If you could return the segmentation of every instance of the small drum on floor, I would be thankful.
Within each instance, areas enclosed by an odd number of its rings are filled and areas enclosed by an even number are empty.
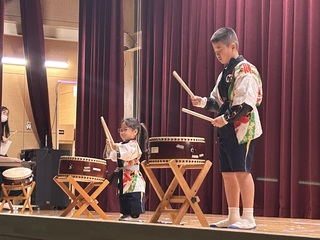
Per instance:
[[[2,173],[3,177],[3,181],[4,185],[19,185],[24,184],[22,185],[26,186],[32,183],[33,179],[33,177],[32,170],[28,168],[24,167],[15,167],[6,170]]]
[[[61,156],[60,159],[58,172],[58,176],[69,177],[67,176],[72,176],[79,181],[89,182],[94,181],[104,181],[106,177],[107,165],[105,160],[85,157],[69,156]]]
[[[149,138],[149,145],[148,164],[154,164],[158,163],[161,164],[167,162],[173,159],[175,159],[178,164],[188,164],[201,163],[205,162],[205,139],[198,137],[178,137],[169,136],[165,137],[153,137]]]

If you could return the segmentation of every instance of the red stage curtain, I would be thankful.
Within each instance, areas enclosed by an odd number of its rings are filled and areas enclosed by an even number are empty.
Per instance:
[[[103,149],[105,145],[106,139],[99,116],[103,116],[115,141],[119,140],[117,129],[123,116],[124,95],[123,91],[124,74],[123,16],[123,2],[118,0],[80,0],[79,29],[79,52],[78,69],[77,102],[76,139],[76,155],[97,158],[102,158]],[[107,211],[118,211],[118,200],[116,194],[116,190],[109,186],[99,197],[99,203],[102,208]],[[114,164],[108,162],[109,171],[115,168]]]
[[[222,186],[221,176],[218,171],[218,160],[215,129],[208,122],[188,116],[180,111],[181,107],[191,108],[189,97],[172,75],[172,71],[176,70],[196,95],[208,96],[214,85],[215,80],[223,66],[216,61],[209,39],[216,29],[225,26],[233,27],[238,34],[240,45],[240,53],[257,66],[262,76],[264,92],[263,104],[259,107],[264,133],[257,141],[252,173],[256,183],[255,208],[255,215],[303,218],[320,218],[320,166],[319,157],[320,127],[318,123],[320,118],[320,101],[318,91],[320,84],[317,78],[320,74],[318,65],[320,50],[320,35],[318,28],[320,21],[320,1],[316,0],[266,0],[262,1],[250,0],[203,0],[199,1],[185,0],[160,0],[154,1],[142,0],[142,31],[143,35],[141,87],[141,121],[146,122],[150,136],[200,136],[206,138],[206,157],[214,162],[213,167],[199,192],[201,200],[200,205],[205,213],[227,214],[227,207]],[[147,206],[150,210],[154,210],[158,201],[153,189],[148,187],[149,195]],[[167,184],[167,177],[171,175],[166,171],[159,171],[157,175],[163,185]],[[211,115],[196,108],[194,110]],[[193,174],[187,177],[191,182]]]
[[[38,135],[40,148],[45,147],[52,148],[52,138],[50,117],[50,113],[47,80],[46,69],[44,65],[45,61],[45,57],[44,38],[41,5],[40,0],[28,1],[21,0],[20,2],[22,31],[25,57],[27,61],[26,71],[29,95],[34,119]]]
[[[172,75],[173,70],[178,73],[194,93],[207,96],[213,87],[214,73],[211,68],[214,64],[214,58],[209,41],[213,27],[212,14],[209,10],[214,8],[214,1],[166,1],[142,1],[142,44],[141,103],[141,121],[146,122],[151,137],[164,136],[175,136],[204,137],[206,141],[206,159],[213,161],[213,166],[198,193],[201,200],[199,204],[204,212],[221,212],[221,190],[221,179],[218,169],[218,159],[213,157],[216,153],[215,148],[215,132],[210,123],[198,118],[194,118],[181,112],[181,107],[191,108],[191,103],[188,95]],[[157,170],[155,172],[160,183],[164,188],[170,183],[173,174],[168,170]],[[148,210],[154,210],[158,203],[158,198],[150,185],[148,185],[147,202],[146,206]],[[193,170],[186,173],[186,180],[191,183],[197,174],[198,170]],[[196,110],[201,113],[211,115],[200,109]]]

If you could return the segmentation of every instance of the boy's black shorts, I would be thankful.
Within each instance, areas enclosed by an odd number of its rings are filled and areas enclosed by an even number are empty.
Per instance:
[[[246,143],[239,144],[235,134],[233,124],[229,124],[222,128],[224,128],[223,136],[219,136],[219,152],[220,172],[251,172],[251,165],[253,157],[254,151],[255,140],[252,140]]]

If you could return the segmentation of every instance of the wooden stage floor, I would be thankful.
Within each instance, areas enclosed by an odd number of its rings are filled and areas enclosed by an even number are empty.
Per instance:
[[[247,230],[219,229],[206,227],[202,227],[194,214],[186,214],[181,225],[173,225],[169,223],[171,218],[166,214],[162,214],[160,218],[163,223],[148,223],[153,213],[154,212],[147,212],[140,217],[143,223],[118,221],[120,213],[106,213],[111,220],[103,220],[94,212],[92,212],[97,219],[89,219],[83,214],[80,218],[60,217],[62,211],[56,210],[35,210],[30,214],[27,208],[23,214],[18,211],[12,213],[7,210],[3,210],[0,214],[0,240],[35,239],[78,239],[111,239],[117,240],[126,238],[144,240],[142,239],[155,240],[182,240],[229,239],[245,240],[256,239],[262,240],[265,239],[320,239],[320,220],[279,218],[261,217],[256,217],[257,229],[253,230]],[[205,216],[209,223],[219,221],[227,216],[207,214]]]

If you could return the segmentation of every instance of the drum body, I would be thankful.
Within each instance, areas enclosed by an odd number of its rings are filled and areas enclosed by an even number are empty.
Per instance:
[[[6,170],[2,173],[3,177],[3,183],[6,185],[19,185],[24,184],[22,185],[26,186],[32,183],[33,179],[33,177],[32,170],[28,168],[24,167],[15,167]]]
[[[97,181],[104,181],[106,177],[107,165],[105,160],[92,158],[72,156],[61,156],[60,158],[59,165],[58,176],[62,176],[66,177],[71,176],[80,181],[86,182]]]
[[[149,146],[148,163],[160,163],[167,162],[173,159],[175,159],[177,162],[189,164],[200,162],[205,162],[205,139],[197,137],[173,137],[167,136],[169,137],[153,137],[149,138]]]

